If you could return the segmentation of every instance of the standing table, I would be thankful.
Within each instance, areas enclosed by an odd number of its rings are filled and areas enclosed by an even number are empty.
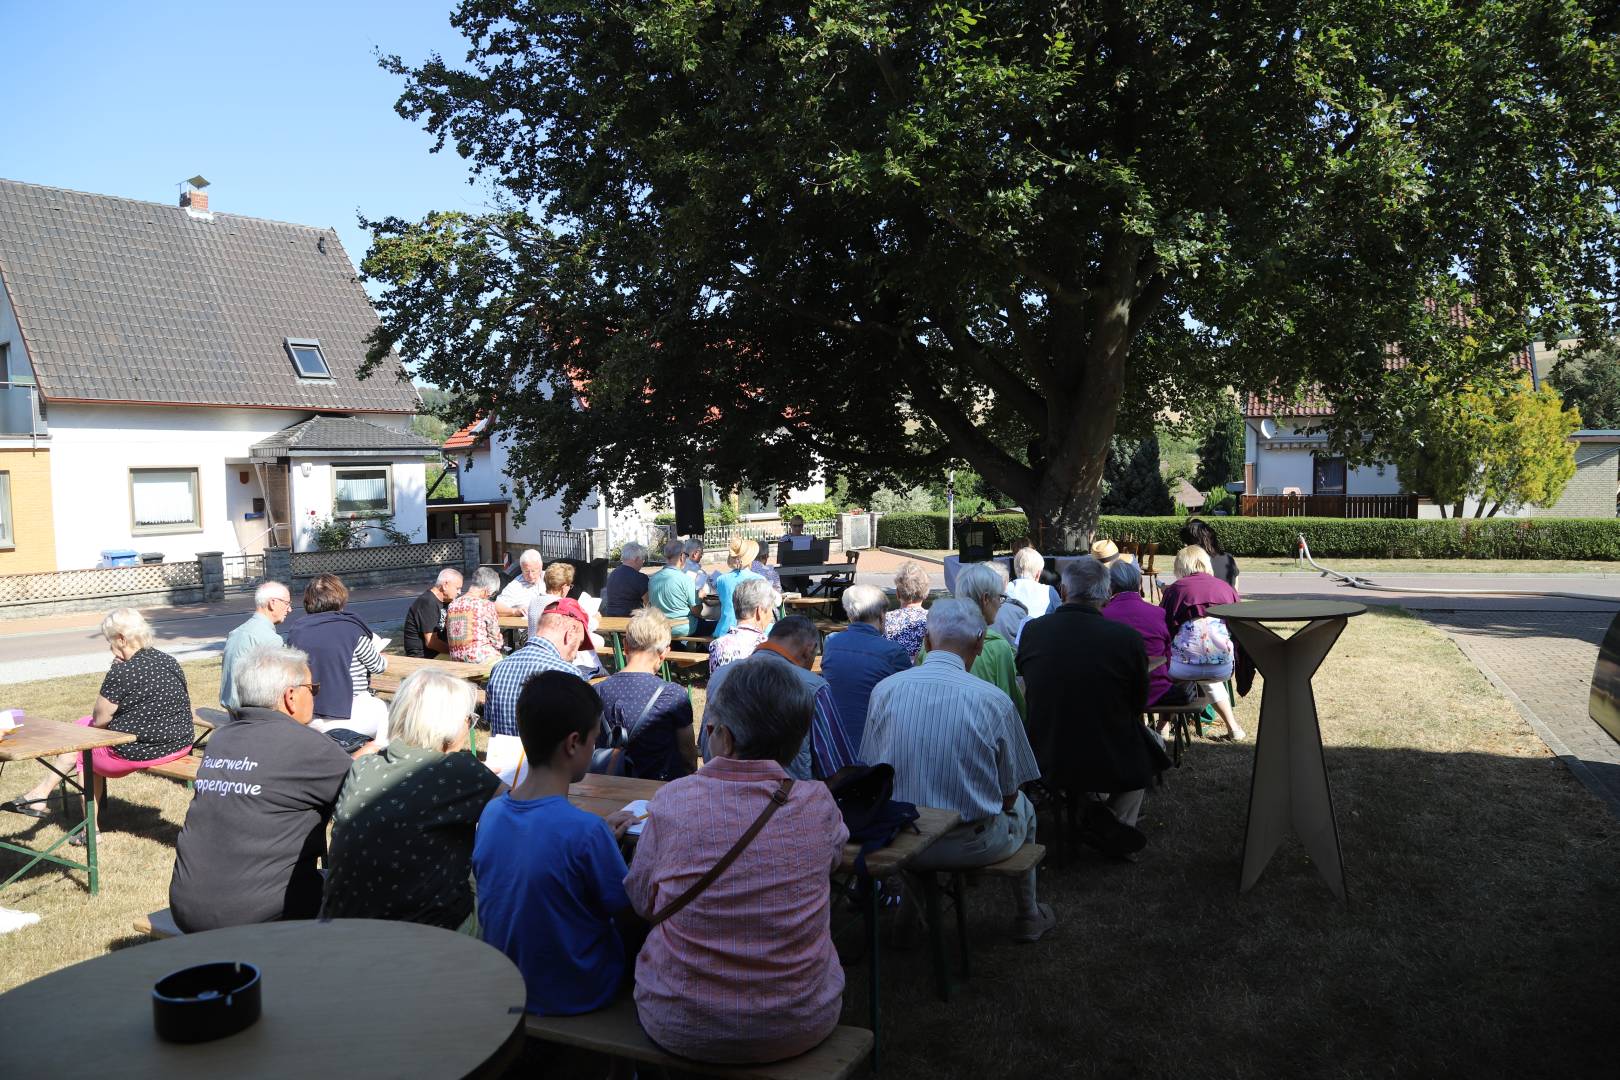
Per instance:
[[[0,1014],[7,1018],[5,1039],[0,1039],[0,1075],[18,1077],[49,1074],[52,1061],[72,1060],[75,1071],[87,1077],[119,1078],[226,1077],[242,1080],[311,1076],[366,1078],[496,1076],[522,1054],[526,990],[519,970],[502,952],[469,936],[430,926],[394,921],[345,919],[322,922],[304,920],[242,926],[186,935],[123,949],[54,972],[0,995]],[[187,1045],[162,1041],[154,1031],[151,990],[159,978],[192,965],[219,961],[249,961],[262,971],[262,1016],[246,1030],[216,1041]],[[63,1021],[77,1016],[87,1027],[69,1034]]]
[[[1342,902],[1346,897],[1341,854],[1311,680],[1344,629],[1348,618],[1365,613],[1365,605],[1344,600],[1254,600],[1208,607],[1207,614],[1223,619],[1265,679],[1239,890],[1244,893],[1254,885],[1290,827],[1300,839],[1319,873]],[[1285,639],[1263,624],[1300,622],[1307,624]]]
[[[42,860],[69,868],[87,871],[90,895],[99,893],[96,820],[97,802],[94,796],[92,749],[136,742],[136,735],[106,729],[24,716],[22,730],[14,730],[0,741],[0,763],[35,759],[60,777],[65,786],[79,792],[82,798],[84,817],[48,848],[41,852],[0,840],[0,849],[34,856],[0,885],[0,889],[16,880]],[[85,863],[55,853],[81,831],[85,834]],[[60,772],[51,759],[63,753],[80,753],[80,769],[77,775]]]

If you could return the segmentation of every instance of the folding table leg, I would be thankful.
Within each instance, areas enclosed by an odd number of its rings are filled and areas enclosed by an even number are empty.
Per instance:
[[[971,978],[969,939],[967,929],[966,906],[966,878],[964,872],[958,871],[952,874],[962,973],[964,979]]]
[[[81,759],[81,789],[85,814],[86,860],[90,895],[97,895],[99,891],[99,877],[97,851],[97,800],[95,796],[95,781],[91,750],[84,750]]]
[[[867,946],[869,969],[869,1011],[873,1042],[870,1058],[873,1073],[878,1072],[880,1065],[880,1052],[882,1045],[879,919],[880,909],[877,881],[864,874],[859,877],[866,918]]]

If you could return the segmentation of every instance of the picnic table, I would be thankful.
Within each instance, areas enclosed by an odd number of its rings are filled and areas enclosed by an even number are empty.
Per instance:
[[[20,729],[11,729],[0,742],[0,763],[29,760],[35,760],[60,777],[65,786],[79,792],[82,799],[84,818],[73,825],[53,844],[41,851],[0,840],[0,849],[33,857],[1,884],[0,889],[15,881],[41,861],[87,872],[90,893],[95,896],[99,891],[96,821],[97,801],[94,795],[92,749],[135,742],[138,736],[113,730],[26,716]],[[85,838],[85,861],[81,863],[55,853],[81,831]],[[80,771],[75,775],[58,770],[53,759],[63,753],[80,753]]]
[[[187,934],[112,952],[62,969],[0,995],[0,1014],[7,1018],[5,1039],[0,1039],[0,1076],[20,1077],[54,1073],[53,1060],[87,1077],[154,1078],[227,1075],[236,1080],[318,1074],[361,1078],[498,1076],[521,1056],[524,1039],[525,984],[517,968],[503,953],[473,937],[434,927],[398,921],[343,919],[276,922]],[[156,981],[187,966],[216,961],[249,961],[261,970],[262,1016],[240,1033],[213,1042],[182,1044],[163,1041],[154,1033],[151,991]],[[386,1008],[380,1016],[357,1011],[354,982],[333,973],[362,972],[367,985],[386,988]],[[76,1016],[88,1024],[80,1037],[67,1032],[63,1023]]]
[[[430,658],[388,654],[387,659],[387,672],[402,679],[420,670],[431,669],[481,684],[487,680],[488,670],[482,665]],[[378,676],[373,676],[374,685]]]
[[[371,676],[371,690],[376,696],[385,700],[390,700],[396,695],[403,680],[402,676],[392,672],[384,672]],[[480,707],[485,704],[486,690],[480,685],[477,689],[476,701]]]
[[[904,830],[886,847],[870,853],[865,858],[866,874],[858,879],[868,947],[870,1019],[874,1037],[873,1064],[878,1062],[881,1039],[880,1016],[879,881],[897,876],[921,853],[957,825],[961,817],[954,811],[920,806],[915,831]],[[637,799],[651,800],[665,782],[592,774],[570,787],[569,802],[577,807],[605,818]],[[943,930],[936,919],[929,929],[934,959],[941,985],[945,985]],[[835,876],[855,876],[859,845],[846,844]]]

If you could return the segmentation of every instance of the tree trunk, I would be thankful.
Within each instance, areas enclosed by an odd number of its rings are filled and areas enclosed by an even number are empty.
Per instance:
[[[1486,517],[1495,517],[1501,508],[1501,503],[1497,501],[1492,507]]]
[[[1464,516],[1465,503],[1465,499],[1458,499],[1453,506],[1453,511],[1451,515],[1454,518],[1460,518]]]

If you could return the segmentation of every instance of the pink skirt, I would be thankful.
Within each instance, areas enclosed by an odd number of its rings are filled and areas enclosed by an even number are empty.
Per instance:
[[[107,779],[123,777],[149,767],[178,760],[189,755],[192,747],[188,745],[175,753],[146,761],[132,761],[115,755],[110,747],[98,747],[91,751],[92,765],[96,775]],[[85,716],[75,723],[81,726],[93,726],[93,716]],[[74,762],[74,770],[78,769],[78,757]]]

